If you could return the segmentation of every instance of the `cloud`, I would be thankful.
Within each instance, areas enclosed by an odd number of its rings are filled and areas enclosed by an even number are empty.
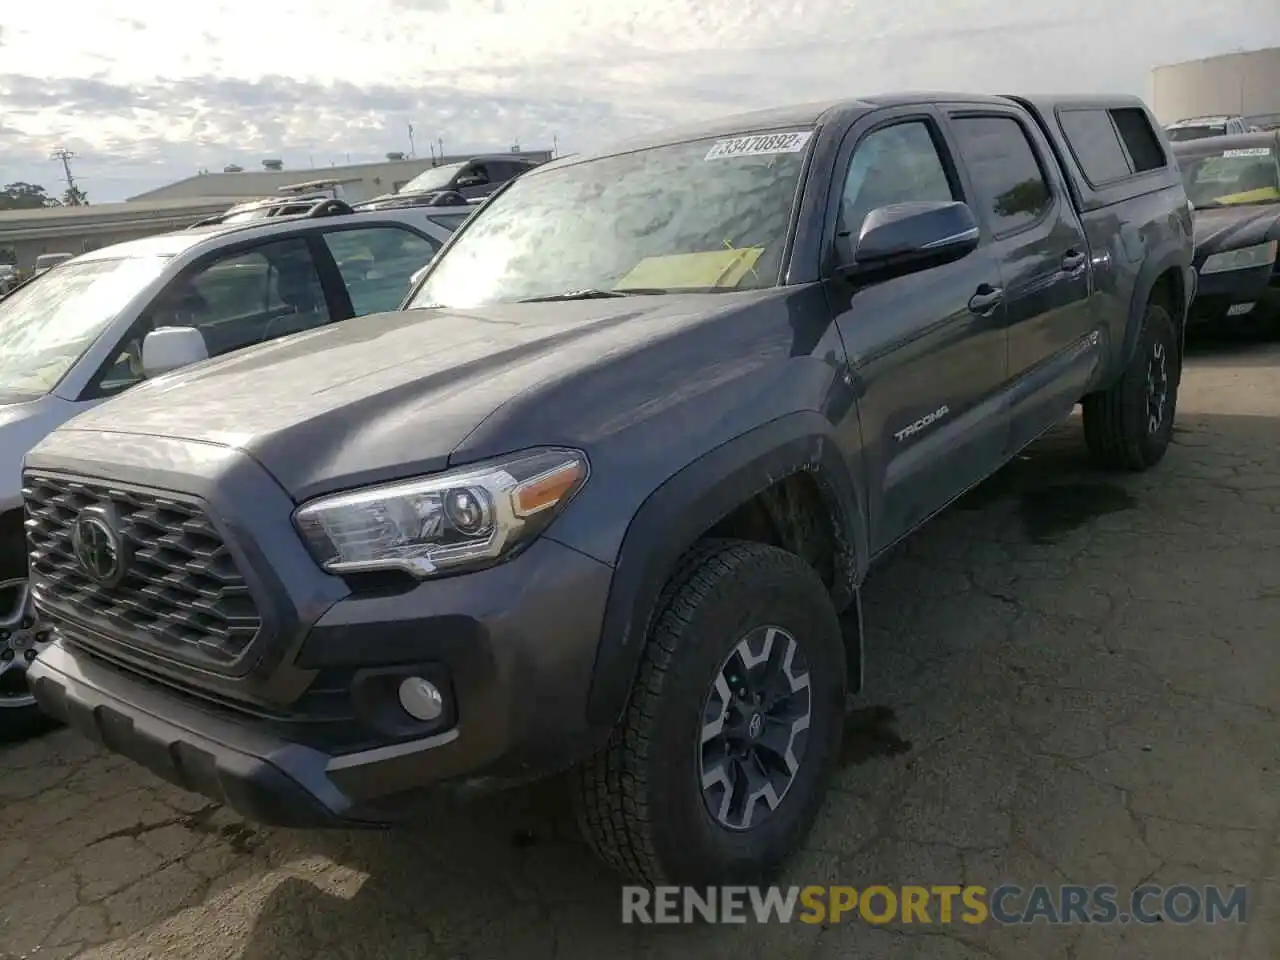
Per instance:
[[[662,125],[763,106],[906,89],[1048,92],[1054,90],[1143,92],[1152,66],[1244,47],[1280,45],[1280,18],[1262,15],[1256,0],[1075,1],[1068,17],[1042,5],[1000,0],[900,0],[892,4],[851,4],[844,0],[431,0],[366,0],[365,4],[317,4],[310,0],[211,0],[194,8],[162,0],[135,0],[123,19],[114,0],[80,0],[76,31],[64,31],[30,4],[6,13],[0,111],[6,122],[0,176],[53,181],[48,151],[63,143],[80,154],[75,167],[94,199],[118,198],[206,168],[281,156],[290,167],[372,157],[408,147],[407,126],[412,121],[419,143],[442,136],[449,150],[505,149],[516,137],[527,150],[550,145],[553,135],[565,149],[579,149]]]
[[[427,141],[442,137],[449,152],[506,148],[514,135],[529,149],[548,144],[563,131],[610,131],[619,136],[639,126],[656,126],[663,118],[642,112],[624,113],[607,100],[582,97],[524,97],[510,93],[469,93],[446,87],[362,86],[347,82],[317,83],[275,76],[249,80],[211,76],[159,81],[145,85],[115,84],[98,79],[47,80],[0,74],[0,101],[11,124],[6,137],[46,168],[45,180],[53,178],[45,139],[21,134],[23,122],[54,114],[71,130],[94,129],[93,138],[64,134],[56,140],[79,154],[74,167],[92,199],[103,199],[103,186],[134,194],[151,184],[138,185],[160,165],[174,169],[163,181],[186,175],[203,166],[217,169],[234,162],[252,169],[265,157],[280,157],[292,168],[381,157],[388,149],[406,149],[410,122],[425,154]]]

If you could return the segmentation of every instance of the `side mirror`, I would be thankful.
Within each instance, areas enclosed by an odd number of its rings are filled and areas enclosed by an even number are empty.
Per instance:
[[[477,174],[469,174],[458,178],[455,182],[455,188],[462,189],[486,185],[490,182],[487,177]]]
[[[962,202],[916,202],[893,204],[874,209],[866,217],[852,251],[852,261],[844,266],[844,271],[850,273],[890,271],[899,274],[958,260],[977,248],[980,237],[978,224],[969,206]]]
[[[409,285],[411,288],[416,287],[419,282],[426,272],[430,265],[430,262],[417,270],[410,276]]]
[[[147,334],[142,345],[142,360],[144,376],[149,379],[198,362],[208,359],[208,349],[202,333],[194,327],[169,327],[155,330]]]

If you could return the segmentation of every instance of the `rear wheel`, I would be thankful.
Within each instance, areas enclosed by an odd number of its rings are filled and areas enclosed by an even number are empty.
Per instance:
[[[1084,398],[1083,417],[1086,442],[1092,456],[1100,465],[1110,468],[1143,471],[1157,464],[1164,457],[1171,439],[1181,372],[1181,358],[1175,326],[1167,310],[1157,302],[1147,306],[1134,355],[1120,377],[1109,389]]]
[[[797,556],[766,544],[714,540],[688,555],[664,592],[628,709],[608,748],[578,772],[575,796],[578,819],[587,840],[604,861],[631,880],[652,884],[762,883],[771,878],[807,835],[823,799],[840,747],[846,686],[843,638],[828,592],[815,572]]]

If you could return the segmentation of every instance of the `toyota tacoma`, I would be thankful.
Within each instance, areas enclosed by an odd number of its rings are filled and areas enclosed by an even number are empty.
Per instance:
[[[29,671],[38,703],[110,749],[259,821],[299,827],[394,823],[421,787],[492,788],[565,771],[588,843],[616,870],[645,883],[759,882],[775,873],[811,827],[838,757],[848,695],[863,683],[860,589],[871,562],[1082,404],[1086,445],[1104,465],[1142,471],[1163,458],[1173,428],[1187,306],[1193,292],[1191,211],[1167,142],[1141,100],[902,95],[758,112],[552,162],[511,181],[456,232],[397,311],[295,335],[147,383],[53,431],[25,460],[25,502],[35,605],[58,634]]]

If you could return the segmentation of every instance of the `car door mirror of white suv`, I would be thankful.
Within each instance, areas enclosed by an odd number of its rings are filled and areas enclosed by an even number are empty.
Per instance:
[[[209,358],[207,345],[201,332],[193,327],[166,327],[149,332],[143,341],[142,358],[144,376],[149,379]]]

